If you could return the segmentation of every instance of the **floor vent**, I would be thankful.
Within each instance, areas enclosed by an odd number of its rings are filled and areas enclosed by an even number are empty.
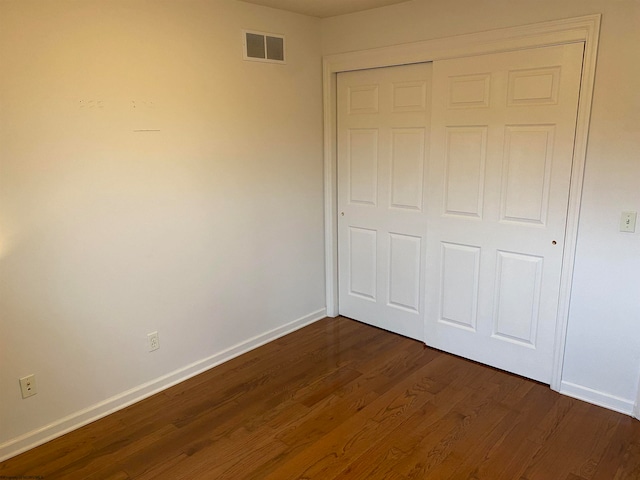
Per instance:
[[[285,63],[285,38],[283,35],[245,30],[243,33],[244,53],[243,57],[245,60],[254,61],[276,63]]]

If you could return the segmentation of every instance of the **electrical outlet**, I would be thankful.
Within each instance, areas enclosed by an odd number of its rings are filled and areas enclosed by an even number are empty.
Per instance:
[[[155,350],[159,349],[159,342],[158,333],[157,331],[148,334],[148,344],[149,352],[155,351]]]
[[[21,389],[22,397],[25,398],[35,395],[37,392],[35,380],[35,375],[32,374],[19,379]]]

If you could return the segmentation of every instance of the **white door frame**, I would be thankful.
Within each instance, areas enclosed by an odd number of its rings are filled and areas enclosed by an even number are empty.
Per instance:
[[[337,174],[336,109],[336,75],[340,72],[424,62],[460,57],[509,51],[571,43],[584,43],[585,49],[576,131],[563,259],[551,385],[552,390],[560,391],[573,273],[587,144],[601,16],[592,15],[471,34],[327,56],[323,59],[324,158],[325,240],[326,302],[328,316],[338,316]]]

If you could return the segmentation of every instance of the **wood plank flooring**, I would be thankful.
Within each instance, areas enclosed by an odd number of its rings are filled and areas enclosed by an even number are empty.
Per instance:
[[[342,317],[323,320],[248,353],[141,402],[0,464],[0,478],[89,479],[111,480],[182,479],[344,479],[605,480],[640,479],[640,421],[557,394],[543,385],[428,348],[419,343]]]

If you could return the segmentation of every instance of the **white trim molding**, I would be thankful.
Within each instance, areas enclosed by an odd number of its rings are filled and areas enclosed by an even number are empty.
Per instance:
[[[325,207],[326,291],[327,313],[331,317],[339,314],[338,295],[337,199],[336,108],[336,75],[341,72],[433,61],[451,58],[503,52],[571,43],[584,43],[583,72],[577,122],[564,251],[551,384],[552,389],[560,391],[569,311],[569,307],[584,172],[601,16],[598,14],[470,34],[326,56],[323,60],[324,151]]]
[[[621,413],[631,416],[634,416],[634,401],[618,397],[566,381],[561,381],[560,393],[565,395]]]
[[[249,339],[207,358],[198,361],[122,393],[58,420],[48,425],[8,441],[0,445],[0,462],[31,449],[127,407],[245,353],[304,327],[326,317],[326,309],[323,308],[282,326]]]
[[[635,418],[640,420],[640,384],[638,387],[634,408],[633,411],[633,415]]]

